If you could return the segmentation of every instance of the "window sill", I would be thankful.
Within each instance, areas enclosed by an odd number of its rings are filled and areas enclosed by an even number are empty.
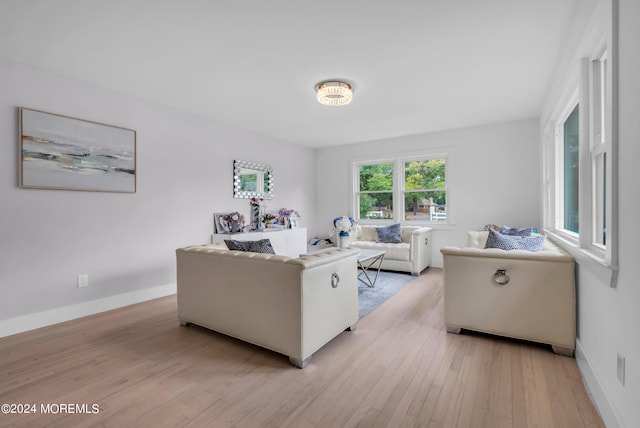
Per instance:
[[[618,270],[617,266],[611,265],[600,252],[589,251],[589,249],[581,248],[573,242],[567,239],[563,235],[545,230],[545,234],[555,243],[568,252],[573,256],[577,264],[586,268],[603,282],[608,284],[612,288],[616,288],[617,284],[617,276]]]

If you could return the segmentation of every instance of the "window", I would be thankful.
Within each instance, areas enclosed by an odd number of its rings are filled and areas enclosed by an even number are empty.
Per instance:
[[[606,131],[608,127],[606,111],[607,97],[607,51],[592,61],[590,84],[592,91],[592,112],[591,116],[592,128],[592,135],[590,151],[591,171],[591,213],[592,219],[591,244],[602,249],[606,249],[607,193],[607,154],[609,147]]]
[[[446,221],[446,202],[445,159],[431,159],[429,160],[420,160],[404,162],[404,220],[411,221]]]
[[[354,162],[354,176],[356,180],[354,199],[355,210],[360,220],[386,220],[418,222],[434,222],[447,223],[446,157],[414,157],[409,159],[396,159],[377,162]]]
[[[579,107],[577,104],[566,119],[562,124],[562,130],[558,139],[560,144],[562,144],[562,157],[563,161],[561,177],[562,181],[562,203],[559,207],[561,211],[559,228],[578,234],[579,232]]]
[[[377,163],[379,164],[360,165],[358,169],[358,186],[359,190],[358,195],[358,210],[360,219],[388,219],[393,218],[393,163]]]
[[[578,74],[579,88],[572,96],[568,94],[564,101],[565,108],[550,121],[544,139],[544,161],[543,175],[545,214],[545,228],[606,266],[614,265],[612,221],[614,211],[612,173],[612,109],[611,84],[609,77],[610,66],[605,49],[591,58],[584,58]],[[555,139],[548,133],[555,128]]]

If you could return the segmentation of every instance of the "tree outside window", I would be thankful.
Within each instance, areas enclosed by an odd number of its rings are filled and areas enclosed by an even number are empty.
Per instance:
[[[359,219],[389,219],[393,218],[393,163],[378,163],[380,164],[362,165],[359,166]]]
[[[445,159],[430,159],[428,160],[422,160],[405,162],[404,167],[405,176],[404,185],[404,220],[413,221],[446,221],[446,183],[445,169],[446,163]]]

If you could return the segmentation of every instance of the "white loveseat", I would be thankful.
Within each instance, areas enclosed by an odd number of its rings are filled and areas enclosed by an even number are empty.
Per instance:
[[[353,329],[358,319],[357,249],[337,249],[327,252],[295,258],[277,255],[238,251],[229,251],[224,244],[192,246],[176,250],[177,264],[177,303],[178,317],[182,325],[196,324],[277,352],[288,356],[292,364],[304,369],[314,352],[346,329]]]
[[[444,263],[444,288],[445,324],[449,333],[457,333],[465,329],[552,345],[553,350],[558,354],[572,355],[575,348],[575,312],[574,261],[571,255],[547,239],[541,251],[533,252],[522,250],[504,250],[492,248],[484,249],[489,232],[468,232],[468,246],[464,248],[446,246],[441,249]]]
[[[361,232],[354,240],[350,241],[350,246],[355,248],[366,249],[384,250],[385,254],[381,268],[387,270],[391,270],[408,272],[414,275],[418,275],[431,264],[431,228],[427,227],[413,226],[401,226],[401,243],[385,243],[377,242],[378,237],[376,227],[371,225],[361,225]]]

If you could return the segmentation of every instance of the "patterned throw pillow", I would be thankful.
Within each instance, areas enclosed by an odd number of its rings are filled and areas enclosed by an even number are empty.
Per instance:
[[[530,236],[532,232],[532,228],[529,227],[527,228],[510,227],[503,225],[500,229],[500,233],[504,235],[519,236]]]
[[[508,251],[518,249],[534,252],[542,249],[546,240],[546,236],[542,235],[532,236],[514,236],[502,234],[493,230],[489,230],[489,234],[486,243],[485,248],[496,248]]]
[[[235,250],[240,251],[261,253],[270,254],[275,254],[274,250],[269,239],[263,239],[256,241],[248,241],[226,240],[224,241],[226,245],[229,250]]]
[[[401,234],[401,227],[400,223],[399,223],[384,227],[376,227],[377,232],[378,236],[377,242],[384,243],[402,243]]]
[[[225,240],[224,241],[226,245],[229,250],[246,251],[250,251],[250,241]]]
[[[250,241],[250,247],[249,251],[258,253],[271,254],[276,254],[269,239],[264,239],[256,241]]]

